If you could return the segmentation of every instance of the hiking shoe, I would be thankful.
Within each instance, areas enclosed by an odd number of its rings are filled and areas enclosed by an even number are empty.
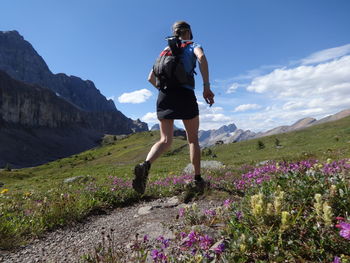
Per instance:
[[[209,181],[205,181],[203,178],[199,178],[201,179],[191,181],[185,185],[185,190],[183,194],[182,200],[184,203],[188,203],[194,199],[195,197],[203,194],[206,189],[207,191],[210,186],[210,182]]]
[[[205,181],[203,178],[199,178],[201,179],[198,179],[194,181],[195,185],[195,190],[199,193],[203,194],[205,190],[208,190],[210,186],[210,182],[209,181]]]
[[[142,194],[145,192],[147,180],[148,178],[148,174],[150,167],[150,163],[146,161],[144,162],[139,164],[135,166],[134,171],[135,178],[134,179],[132,183],[133,189],[140,194]]]

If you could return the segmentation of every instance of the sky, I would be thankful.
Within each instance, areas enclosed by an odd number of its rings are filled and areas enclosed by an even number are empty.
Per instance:
[[[184,20],[191,24],[195,42],[202,46],[209,63],[210,81],[215,97],[215,103],[211,108],[206,105],[202,96],[202,79],[197,66],[196,86],[195,90],[200,110],[200,129],[207,130],[234,123],[239,129],[255,131],[264,131],[282,125],[290,125],[304,117],[322,118],[350,107],[350,1],[346,0],[194,0],[178,1],[158,0],[27,0],[0,0],[0,31],[17,30],[35,49],[44,59],[52,72],[77,76],[85,80],[91,80],[104,96],[115,101],[116,108],[132,119],[140,119],[148,123],[149,127],[158,122],[156,116],[156,102],[158,92],[146,79],[159,53],[166,45],[165,37],[171,35],[171,26],[175,21]],[[181,121],[175,121],[176,126],[183,127]]]

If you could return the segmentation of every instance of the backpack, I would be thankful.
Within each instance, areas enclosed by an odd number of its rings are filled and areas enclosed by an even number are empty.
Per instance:
[[[181,63],[180,57],[183,52],[183,49],[188,45],[194,42],[190,42],[182,43],[180,39],[176,37],[167,37],[168,43],[168,47],[164,50],[161,53],[157,59],[153,67],[153,71],[156,78],[156,87],[160,89],[174,89],[181,86],[186,85],[194,86],[194,77],[192,73],[187,73],[182,62]]]

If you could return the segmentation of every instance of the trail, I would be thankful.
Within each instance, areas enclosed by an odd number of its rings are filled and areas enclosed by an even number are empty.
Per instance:
[[[13,251],[0,251],[0,262],[19,262],[23,263],[40,262],[80,262],[82,254],[93,253],[94,249],[102,240],[102,236],[113,232],[115,246],[126,253],[130,252],[128,248],[137,234],[142,237],[147,234],[150,239],[154,239],[161,235],[167,238],[171,239],[175,238],[174,234],[171,229],[174,229],[174,225],[180,224],[177,218],[179,207],[186,205],[180,203],[177,197],[165,198],[149,202],[143,202],[128,207],[118,208],[108,212],[108,214],[91,216],[82,223],[78,223],[72,226],[68,226],[45,234],[43,238],[35,240],[26,246]],[[199,209],[207,209],[216,206],[223,201],[215,200],[217,201],[203,199],[195,202],[198,204]]]

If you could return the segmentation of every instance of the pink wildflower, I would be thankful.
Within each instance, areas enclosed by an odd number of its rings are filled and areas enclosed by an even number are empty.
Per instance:
[[[340,223],[336,225],[336,227],[341,229],[340,233],[338,234],[344,238],[348,240],[350,240],[350,225],[349,223],[341,222]]]

